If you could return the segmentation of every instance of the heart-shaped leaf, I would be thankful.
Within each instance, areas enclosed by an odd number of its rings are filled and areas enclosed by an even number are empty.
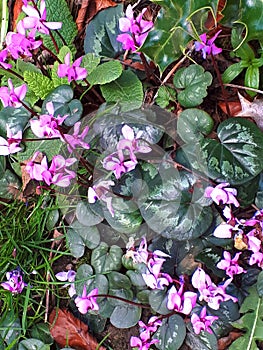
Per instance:
[[[180,91],[177,96],[179,103],[183,106],[188,108],[197,106],[203,102],[203,98],[207,96],[207,88],[212,82],[212,76],[210,72],[205,72],[203,67],[199,65],[190,65],[189,67],[180,69],[174,74],[173,82],[176,88],[185,90]]]
[[[86,31],[86,35],[84,41],[84,47],[85,53],[93,53],[98,56],[115,57],[122,51],[122,47],[121,43],[116,40],[117,36],[120,32],[119,27],[119,18],[123,16],[123,5],[117,5],[119,6],[106,8],[106,9],[101,11],[92,19],[87,27]]]
[[[109,247],[106,243],[102,242],[101,242],[99,246],[92,251],[91,259],[91,263],[97,273],[103,273],[114,270],[116,271],[120,270],[121,266],[121,260],[123,253],[121,248],[117,246],[114,245],[109,248]]]
[[[123,329],[124,328],[129,328],[134,326],[137,324],[141,317],[141,308],[133,305],[127,304],[125,305],[119,305],[115,307],[111,315],[110,320],[111,324],[117,328]]]
[[[186,334],[186,327],[183,318],[179,315],[173,315],[167,319],[162,320],[162,324],[154,334],[154,338],[158,338],[159,342],[155,344],[158,349],[163,350],[176,350],[180,348],[184,341]]]
[[[54,109],[54,117],[68,115],[64,122],[66,126],[71,126],[75,124],[79,120],[81,116],[83,111],[83,107],[80,101],[76,99],[73,99],[73,91],[71,87],[67,85],[61,85],[53,90],[46,98],[43,103],[42,108],[42,114],[47,114],[48,112],[46,106],[47,102],[52,102]]]
[[[18,346],[18,350],[50,350],[50,345],[45,344],[41,341],[37,339],[31,338],[29,338],[21,341]]]
[[[212,131],[214,123],[212,118],[205,111],[193,108],[189,108],[180,113],[177,125],[177,131],[179,135],[184,142],[189,143],[198,141],[204,137],[204,135],[208,135]]]
[[[91,204],[87,201],[82,201],[77,204],[76,211],[76,216],[78,220],[82,225],[87,226],[93,226],[98,224],[103,221],[104,218],[102,210],[98,203]]]
[[[23,107],[18,108],[10,107],[4,107],[0,112],[0,134],[2,137],[6,137],[6,125],[8,124],[13,134],[15,134],[19,131],[25,130],[24,129],[27,123],[30,118],[30,113]]]
[[[229,182],[233,185],[240,185],[250,180],[259,174],[263,169],[263,160],[262,156],[263,146],[263,142],[262,131],[253,123],[242,118],[233,118],[225,121],[220,124],[217,131],[219,141],[210,139],[200,140],[204,159],[207,165],[207,174],[210,178],[215,179],[219,182]]]

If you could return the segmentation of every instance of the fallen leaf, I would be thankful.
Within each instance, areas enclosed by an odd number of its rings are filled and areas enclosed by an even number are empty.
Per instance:
[[[242,108],[241,107],[240,101],[230,101],[232,102],[228,102],[228,106],[230,111],[230,115],[233,116],[234,116],[241,111]],[[226,103],[224,102],[219,102],[218,104],[222,111],[226,114],[228,114],[227,111]]]
[[[55,308],[52,311],[49,317],[50,329],[51,334],[54,339],[59,346],[64,347],[68,346],[73,348],[76,350],[106,350],[106,348],[102,346],[98,347],[98,343],[94,337],[88,333],[88,326],[80,320],[72,315],[69,311]]]
[[[211,12],[208,13],[208,15],[207,19],[205,23],[205,27],[209,30],[210,30],[216,27],[218,22],[224,17],[221,12],[224,8],[226,4],[227,0],[219,0],[217,9],[216,18],[216,22],[215,24],[215,20]]]
[[[15,31],[18,18],[22,10],[23,2],[22,0],[15,0],[13,1],[9,1],[8,8],[9,6],[9,11],[11,27],[11,31]]]
[[[261,99],[255,99],[251,102],[244,97],[239,93],[238,92],[238,96],[241,104],[241,111],[234,115],[236,116],[243,117],[249,117],[253,118],[258,127],[263,131],[263,100]]]
[[[83,0],[81,4],[81,8],[79,9],[78,14],[76,21],[76,26],[77,24],[78,31],[80,31],[84,28],[86,24],[88,24],[95,15],[101,10],[105,9],[109,7],[115,6],[117,5],[115,1],[109,0]]]
[[[242,335],[243,333],[239,331],[233,331],[229,333],[228,336],[221,338],[218,341],[218,350],[224,350],[228,349],[229,345]]]

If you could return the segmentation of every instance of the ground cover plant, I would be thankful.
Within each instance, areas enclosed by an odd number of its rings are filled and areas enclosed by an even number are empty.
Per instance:
[[[263,168],[262,103],[262,24],[258,15],[263,9],[262,1],[167,0],[117,2],[109,0],[77,5],[65,0],[24,0],[15,4],[14,17],[2,20],[1,35],[3,41],[0,53],[0,176],[1,219],[0,226],[1,273],[0,304],[0,349],[162,349],[263,349],[262,301],[263,291],[263,195],[262,172]],[[7,13],[7,3],[3,2],[2,13]]]

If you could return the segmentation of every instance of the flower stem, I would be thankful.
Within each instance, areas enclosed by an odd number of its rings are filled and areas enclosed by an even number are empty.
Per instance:
[[[110,298],[122,301],[132,305],[147,309],[151,309],[152,308],[148,305],[144,305],[140,303],[134,302],[130,300],[128,300],[124,298],[116,296],[105,294],[99,294],[97,295],[92,296],[95,297],[101,297]]]

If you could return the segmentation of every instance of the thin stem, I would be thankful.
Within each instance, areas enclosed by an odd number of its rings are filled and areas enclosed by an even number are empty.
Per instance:
[[[6,71],[7,71],[23,81],[24,81],[24,80],[23,76],[16,72],[10,68],[7,68]]]
[[[255,92],[261,94],[263,94],[263,91],[261,90],[260,90],[253,88],[239,85],[231,84],[222,84],[225,86],[231,87],[239,89],[247,90]]]
[[[221,74],[218,68],[218,66],[215,59],[213,54],[211,53],[212,62],[220,85],[221,86],[222,94],[226,107],[227,114],[230,116],[231,114],[229,106],[227,99],[227,96],[222,79]]]
[[[44,50],[48,51],[51,56],[57,61],[60,63],[62,63],[62,61],[56,56],[58,55],[56,55],[48,48],[42,43],[41,48]]]

